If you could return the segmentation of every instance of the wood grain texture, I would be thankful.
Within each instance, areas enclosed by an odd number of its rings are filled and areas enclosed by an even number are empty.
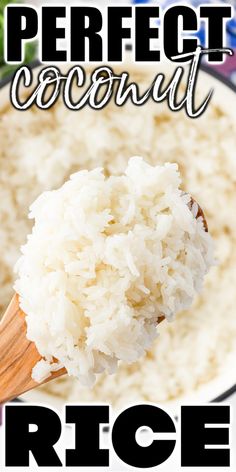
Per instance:
[[[204,229],[205,229],[205,232],[208,232],[208,225],[206,220],[205,215],[202,209],[197,202],[192,196],[189,205],[190,209],[192,209],[192,206],[195,204],[197,204],[198,208],[196,218],[202,217]]]
[[[35,382],[31,376],[32,370],[36,363],[42,359],[36,348],[35,344],[29,341],[26,336],[26,326],[25,315],[20,308],[18,296],[15,294],[0,324],[0,405],[18,397],[24,393],[41,385]],[[65,368],[51,374],[52,375],[40,384],[46,383],[66,373]],[[157,323],[160,323],[166,318],[158,317]]]
[[[19,298],[15,294],[0,324],[0,404],[15,398],[26,392],[39,386],[31,377],[33,367],[42,357],[38,352],[34,343],[30,342],[26,336],[26,326],[25,315],[19,307]],[[45,380],[42,384],[50,381],[66,373],[65,368],[53,373],[46,381]],[[205,230],[207,233],[208,227],[204,214],[199,204],[196,217],[202,217]],[[157,324],[161,323],[165,318],[160,316],[157,320]],[[197,203],[192,197],[190,203],[190,210],[194,203]]]
[[[34,343],[30,342],[26,337],[26,325],[25,316],[19,307],[18,296],[15,294],[0,324],[0,404],[15,398],[39,385],[31,377],[32,369],[41,358]],[[52,374],[46,381],[47,382],[66,373],[65,368]]]

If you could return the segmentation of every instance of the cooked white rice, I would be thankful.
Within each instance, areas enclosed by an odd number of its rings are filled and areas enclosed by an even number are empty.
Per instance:
[[[220,375],[228,365],[232,372],[232,385],[235,380],[236,330],[235,301],[236,234],[235,207],[236,172],[236,122],[233,96],[229,106],[222,89],[215,94],[206,112],[196,120],[189,120],[183,112],[171,113],[167,107],[150,102],[138,108],[127,103],[124,107],[118,108],[111,103],[98,113],[86,108],[78,113],[71,113],[59,100],[56,106],[45,112],[34,108],[22,113],[11,108],[7,92],[7,106],[0,115],[0,239],[1,246],[0,259],[0,304],[3,312],[12,295],[13,277],[13,267],[19,256],[19,247],[24,243],[26,236],[31,230],[31,221],[26,218],[29,205],[42,191],[59,187],[72,173],[82,169],[93,169],[98,166],[103,167],[107,175],[123,173],[130,155],[143,155],[148,162],[154,165],[169,161],[178,163],[182,178],[184,190],[191,193],[203,207],[216,247],[217,266],[212,269],[207,277],[202,294],[196,300],[191,309],[178,314],[174,323],[162,323],[158,329],[161,334],[145,358],[132,365],[122,364],[113,376],[101,374],[93,390],[84,388],[75,378],[65,376],[40,388],[54,397],[73,402],[84,401],[109,402],[116,406],[126,404],[130,400],[160,402],[178,398],[194,391]],[[141,68],[131,75],[131,79],[149,86],[156,72]],[[203,95],[212,86],[200,72],[199,82]]]
[[[195,295],[202,287],[204,277],[213,261],[212,240],[205,228],[202,217],[197,217],[198,207],[195,202],[191,207],[191,197],[180,190],[181,181],[177,165],[168,163],[162,166],[151,166],[138,157],[130,159],[124,175],[105,177],[102,169],[78,172],[58,190],[43,193],[31,206],[29,217],[35,221],[33,229],[22,249],[22,255],[15,267],[19,277],[15,284],[15,290],[20,296],[20,305],[26,316],[28,339],[34,342],[43,359],[33,368],[33,378],[40,383],[58,366],[52,359],[57,358],[59,367],[65,367],[69,375],[75,376],[89,386],[95,381],[95,374],[107,371],[113,374],[119,360],[131,363],[142,357],[157,335],[158,318],[165,317],[169,320],[179,311],[189,308]]]

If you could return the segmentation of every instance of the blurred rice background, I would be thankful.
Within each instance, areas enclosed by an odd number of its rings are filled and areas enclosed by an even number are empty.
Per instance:
[[[14,71],[14,67],[4,63],[4,52],[3,43],[4,31],[3,16],[4,8],[7,4],[14,3],[19,3],[19,0],[14,0],[8,1],[4,0],[0,0],[0,79],[5,78]],[[218,71],[229,78],[232,82],[236,84],[236,61],[235,56],[227,59],[225,63],[221,66],[217,67]],[[234,48],[236,48],[236,16],[227,24],[227,46]],[[37,56],[37,45],[34,43],[27,43],[25,62],[28,63],[32,62]],[[165,6],[172,2],[169,0],[162,0],[158,2],[153,0],[126,0],[126,2],[123,0],[122,3],[139,4],[143,3],[150,4],[157,4]],[[179,470],[177,465],[179,461],[178,455],[175,455],[170,462],[162,467],[163,472],[170,472]],[[51,4],[66,3],[64,0],[47,0],[47,2],[40,0],[31,0],[31,4],[39,5],[43,3]],[[120,0],[113,0],[109,2],[105,0],[96,0],[96,5],[99,4],[104,5],[110,3],[121,3]],[[93,0],[71,0],[66,2],[67,3],[87,3],[94,4]],[[194,4],[196,6],[200,3],[214,3],[211,1],[207,0],[200,2],[198,0],[194,0],[188,3]],[[202,26],[198,35],[201,41],[204,41],[204,29]],[[236,397],[231,397],[230,402],[236,409]],[[226,470],[235,471],[235,457],[231,468]],[[234,429],[234,439],[236,436],[236,431],[235,424]],[[235,4],[235,2],[226,2],[228,3]],[[236,444],[234,448],[236,455]],[[0,438],[2,433],[0,428]],[[224,469],[218,469],[223,472]]]

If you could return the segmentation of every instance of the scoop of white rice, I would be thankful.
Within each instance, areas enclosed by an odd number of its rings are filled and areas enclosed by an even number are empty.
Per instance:
[[[20,306],[26,314],[28,339],[35,343],[43,359],[33,370],[33,378],[39,382],[48,377],[53,370],[64,366],[70,375],[78,377],[82,383],[91,385],[95,379],[95,374],[104,371],[115,372],[119,359],[131,364],[143,355],[157,335],[157,319],[163,315],[170,321],[176,312],[189,307],[196,293],[201,289],[204,277],[213,261],[211,238],[205,230],[202,218],[197,218],[195,205],[191,208],[189,195],[183,193],[180,188],[181,180],[176,163],[153,167],[138,157],[130,159],[124,175],[106,177],[100,168],[90,171],[81,171],[71,176],[70,180],[57,190],[43,193],[31,207],[30,217],[36,221],[16,267],[18,278],[14,287],[20,296]]]

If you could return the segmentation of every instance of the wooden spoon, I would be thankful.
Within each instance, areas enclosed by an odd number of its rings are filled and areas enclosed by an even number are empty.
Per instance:
[[[25,315],[19,307],[19,296],[15,294],[10,303],[0,324],[0,404],[15,398],[24,393],[40,385],[31,378],[32,370],[36,363],[42,359],[36,348],[35,344],[29,341],[26,336],[26,332],[27,328],[25,319]],[[62,369],[53,373],[42,384],[66,373],[66,369]]]
[[[26,327],[25,315],[19,307],[19,296],[15,294],[0,324],[0,404],[11,400],[30,390],[32,390],[40,385],[31,378],[32,370],[36,363],[42,359],[34,343],[29,341],[26,336],[27,326]],[[46,380],[41,383],[41,385],[67,373],[65,368],[52,373]],[[208,229],[204,214],[198,205],[198,210],[197,217],[201,216],[203,219],[205,230],[208,231]],[[159,317],[157,321],[159,325],[166,317]],[[193,198],[188,206],[192,207],[195,202]]]

